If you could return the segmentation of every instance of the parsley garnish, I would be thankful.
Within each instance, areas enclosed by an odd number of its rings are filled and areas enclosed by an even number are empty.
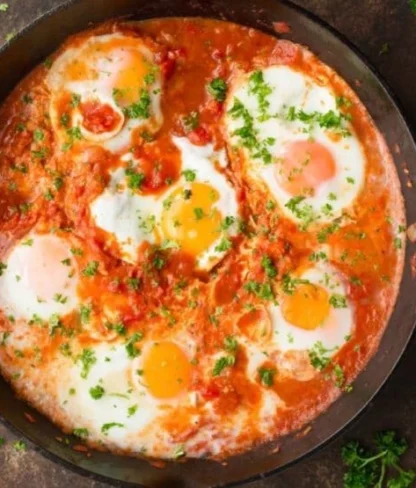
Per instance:
[[[130,165],[126,168],[125,172],[127,181],[127,184],[128,188],[133,189],[140,189],[145,178],[145,175],[133,169],[132,165]]]
[[[306,279],[297,278],[293,278],[288,274],[283,275],[282,290],[287,294],[292,295],[295,291],[297,286],[303,284],[310,284],[310,281]]]
[[[407,451],[408,447],[406,440],[403,438],[399,438],[395,431],[384,431],[377,433],[374,437],[374,442],[376,447],[376,451],[371,451],[365,448],[357,441],[351,441],[344,445],[341,452],[343,461],[347,467],[347,471],[344,475],[344,488],[380,488],[383,486],[390,488],[410,488],[416,478],[416,472],[412,470],[405,471],[400,465],[400,457]],[[390,473],[395,472],[395,477]]]
[[[91,368],[97,361],[95,354],[95,352],[91,349],[86,348],[88,349],[83,349],[82,353],[76,358],[76,362],[80,361],[82,365],[81,378],[85,379],[87,378]]]
[[[275,278],[277,274],[277,270],[273,263],[272,259],[267,255],[264,255],[262,258],[261,264],[268,278]]]
[[[338,348],[328,349],[324,347],[321,341],[317,341],[313,346],[311,350],[308,351],[310,362],[313,367],[318,370],[321,371],[327,367],[331,360],[329,354]]]
[[[215,78],[208,84],[207,84],[206,88],[209,94],[212,95],[214,99],[221,102],[225,100],[227,91],[227,85],[225,81],[221,78]]]
[[[259,70],[252,73],[249,78],[249,93],[256,95],[259,109],[261,115],[258,119],[262,121],[267,120],[267,110],[271,104],[268,100],[268,96],[272,93],[272,88],[264,80],[263,72]]]
[[[332,294],[329,300],[330,305],[334,307],[335,308],[347,308],[347,302],[345,296],[337,294]]]
[[[198,112],[194,111],[188,115],[183,117],[182,120],[183,126],[187,133],[188,132],[189,132],[196,129],[199,125],[199,116]]]
[[[276,370],[275,369],[265,368],[259,368],[258,371],[261,381],[264,385],[270,387],[273,385],[274,381],[274,376],[276,372]]]
[[[104,388],[100,385],[96,385],[95,387],[91,387],[89,390],[90,396],[94,399],[96,400],[102,398],[105,393],[105,392]]]
[[[215,247],[215,251],[218,252],[225,252],[231,249],[232,247],[232,241],[225,237],[223,237],[220,243]]]
[[[97,261],[90,261],[84,269],[83,268],[82,274],[85,276],[90,277],[95,276],[98,270],[99,264],[99,262]]]
[[[130,359],[134,359],[136,357],[140,354],[140,350],[137,348],[135,344],[143,338],[143,333],[141,332],[135,332],[129,339],[125,345],[125,347],[127,354]]]
[[[150,96],[147,90],[143,89],[142,88],[138,102],[131,104],[130,106],[123,109],[125,116],[131,119],[146,119],[150,117],[150,110],[151,101]]]
[[[309,225],[316,220],[317,220],[317,216],[312,206],[304,202],[305,198],[304,196],[297,196],[290,199],[285,205],[293,214],[297,218],[302,221],[301,230],[306,230]]]
[[[89,434],[89,433],[88,429],[84,428],[77,428],[73,430],[73,435],[74,435],[80,438],[87,438]]]
[[[235,356],[233,355],[229,355],[227,356],[223,356],[216,361],[214,365],[213,372],[213,376],[219,376],[225,368],[230,367],[232,367],[235,363]]]
[[[116,422],[113,422],[104,424],[103,425],[101,428],[101,432],[107,435],[108,431],[112,428],[117,427],[124,427],[124,424],[123,424]]]
[[[195,180],[196,176],[196,172],[192,170],[188,169],[187,169],[183,171],[182,174],[187,182],[192,182]]]

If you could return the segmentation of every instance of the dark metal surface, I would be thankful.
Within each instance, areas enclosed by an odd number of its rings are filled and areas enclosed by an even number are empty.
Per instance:
[[[297,2],[303,6],[310,7],[337,26],[378,64],[398,94],[414,125],[416,121],[416,100],[412,95],[413,78],[416,65],[416,58],[412,51],[416,38],[416,18],[412,17],[406,1],[385,0],[364,2],[355,1],[343,2],[332,0]],[[363,434],[382,427],[399,427],[409,436],[416,438],[416,384],[412,377],[416,362],[413,358],[416,346],[412,346],[388,385],[350,434]],[[0,452],[0,470],[3,482],[13,488],[31,485],[30,480],[36,480],[35,485],[40,488],[59,487],[74,485],[78,487],[101,486],[105,485],[80,478],[41,458],[31,450],[24,454],[16,454],[10,445]],[[340,443],[339,439],[332,447],[267,481],[255,482],[252,486],[257,488],[269,486],[296,487],[340,487],[342,476],[338,451]],[[34,17],[33,12],[39,14],[51,6],[59,4],[57,0],[27,0],[24,5],[17,0],[10,1],[10,12],[0,14],[0,32],[9,32],[18,29]],[[406,320],[404,316],[407,310],[402,310],[402,315],[395,320],[395,330],[386,346],[386,356],[381,356],[373,369],[382,368],[387,357],[396,346],[398,355],[403,336]],[[396,124],[392,127],[380,120],[388,131],[393,143],[403,135],[403,128]],[[384,95],[380,91],[380,104],[373,103],[373,115],[377,118],[387,115],[383,111]],[[341,69],[344,65],[352,62],[353,58],[343,60],[336,55],[327,61]],[[364,397],[376,386],[370,382],[362,382],[358,393]],[[32,49],[36,51],[39,46],[27,45],[28,52],[19,52],[22,66]],[[320,421],[314,427],[315,440],[319,440],[321,426],[323,439],[325,424]],[[370,97],[372,88],[364,83],[361,95],[365,98]],[[387,41],[390,45],[390,52],[379,57],[379,52]],[[352,415],[354,409],[354,401],[350,406]],[[171,483],[158,486],[177,486]],[[409,278],[408,284],[409,288],[413,285]],[[314,49],[319,51],[319,43]],[[4,430],[0,426],[0,436]],[[37,434],[41,435],[39,426]],[[10,24],[4,21],[10,19]],[[8,432],[6,437],[11,438]]]

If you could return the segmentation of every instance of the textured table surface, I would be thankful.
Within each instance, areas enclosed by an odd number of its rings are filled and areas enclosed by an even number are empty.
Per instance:
[[[368,57],[390,84],[401,102],[410,123],[416,128],[416,105],[415,86],[416,64],[416,16],[412,15],[407,0],[295,0],[298,4],[318,15],[344,34]],[[416,468],[416,339],[414,338],[403,359],[383,390],[365,413],[345,435],[305,461],[267,480],[251,483],[249,488],[326,488],[341,488],[343,472],[340,456],[340,448],[345,438],[369,439],[376,430],[387,428],[395,428],[408,437],[412,445],[405,459],[405,464]],[[25,451],[17,451],[12,443],[19,439],[0,424],[0,435],[6,439],[6,445],[0,448],[0,486],[14,488],[103,488],[111,486],[81,477],[46,459],[29,442]],[[9,34],[17,31],[50,8],[64,2],[61,0],[8,0],[9,10],[0,13],[0,46]]]

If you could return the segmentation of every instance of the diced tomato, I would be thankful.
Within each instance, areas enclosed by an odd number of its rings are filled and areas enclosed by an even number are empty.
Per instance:
[[[203,388],[201,391],[202,396],[207,400],[211,400],[220,397],[221,392],[217,385],[216,386],[213,382]]]
[[[96,134],[113,131],[121,121],[121,117],[109,104],[102,104],[98,101],[88,101],[80,105],[80,110],[83,116],[83,126],[89,131]]]
[[[188,139],[194,144],[199,146],[203,146],[210,142],[211,142],[211,136],[208,132],[204,127],[201,126],[197,128],[188,133]]]

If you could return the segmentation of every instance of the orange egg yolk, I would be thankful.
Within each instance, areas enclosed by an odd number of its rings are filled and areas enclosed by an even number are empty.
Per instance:
[[[182,250],[196,256],[209,248],[221,235],[221,213],[213,206],[219,200],[219,194],[214,188],[207,184],[203,183],[194,183],[188,187],[180,187],[172,193],[164,203],[164,208],[161,218],[161,222],[162,232],[165,238],[176,241],[180,246]]]
[[[188,389],[191,377],[191,367],[187,357],[181,348],[174,343],[170,342],[160,342],[153,345],[144,358],[143,371],[143,379],[150,392],[154,397],[163,399],[172,398],[184,391]]]
[[[69,279],[68,275],[71,268],[63,264],[68,258],[72,262],[74,260],[69,258],[70,255],[69,250],[65,244],[58,238],[48,236],[41,238],[34,238],[31,247],[30,261],[21,265],[25,267],[25,277],[28,284],[40,299],[47,301],[53,301],[56,294],[64,292],[67,295],[73,294],[76,281],[75,277]]]
[[[116,101],[121,106],[137,102],[140,95],[140,91],[145,85],[145,76],[151,72],[151,66],[142,53],[137,40],[127,38],[123,39],[115,38],[104,42],[92,42],[88,47],[84,49],[79,59],[75,59],[69,63],[66,69],[66,76],[69,81],[74,82],[91,81],[95,80],[109,91]],[[98,87],[96,92],[98,95],[100,91]]]
[[[329,296],[327,291],[319,285],[305,284],[300,284],[296,289],[293,294],[286,297],[282,304],[282,314],[286,321],[293,325],[306,330],[313,330],[322,325],[325,320],[328,316],[330,311]]]
[[[289,144],[286,149],[281,161],[275,166],[276,176],[280,185],[289,193],[293,195],[313,196],[318,187],[323,183],[333,178],[336,173],[336,165],[333,157],[330,151],[323,145],[317,142],[307,141],[296,141]]]

